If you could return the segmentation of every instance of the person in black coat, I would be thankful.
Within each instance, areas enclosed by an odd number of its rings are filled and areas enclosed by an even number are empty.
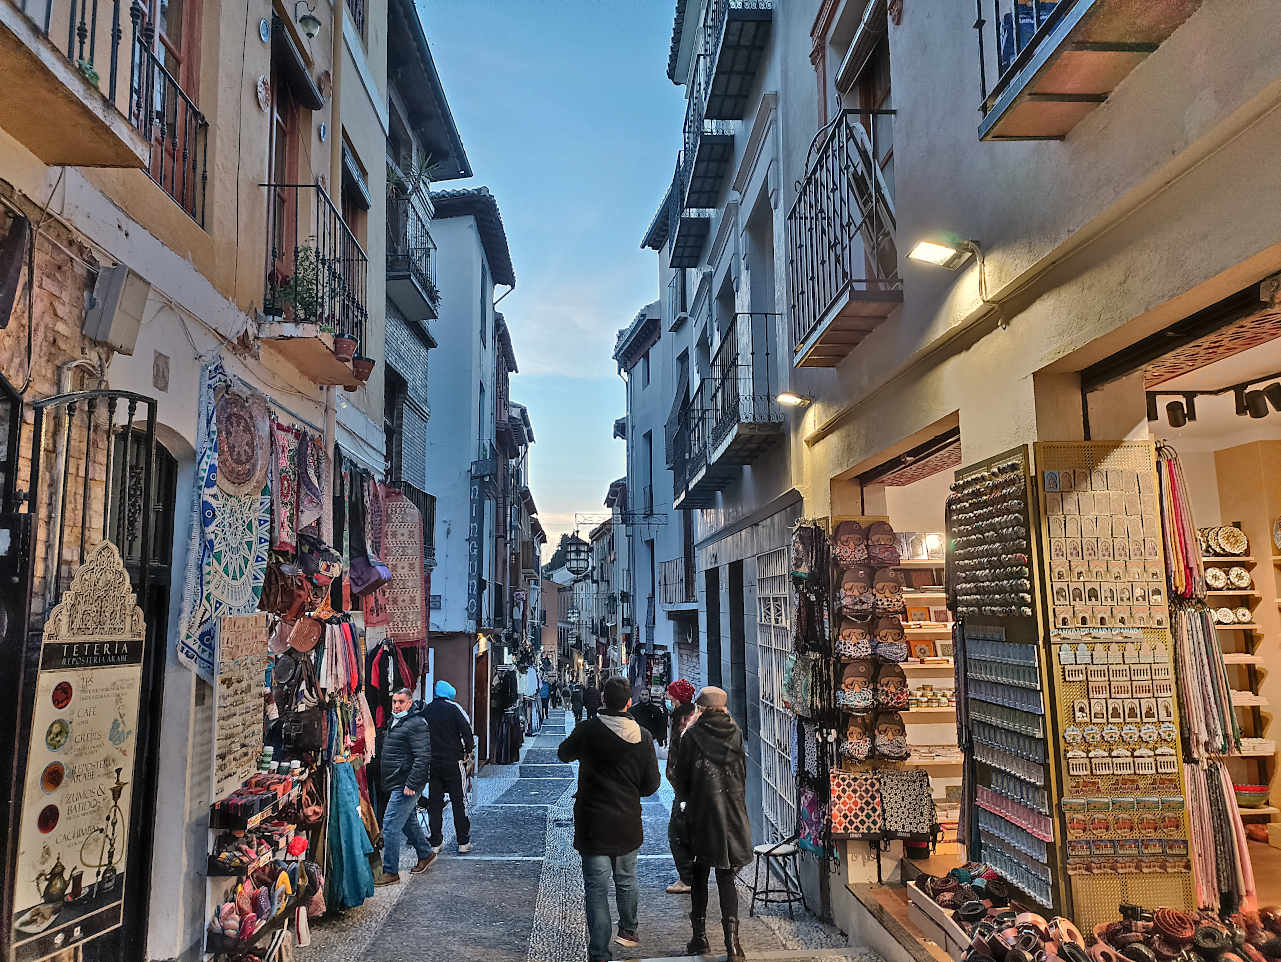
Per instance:
[[[449,794],[459,854],[471,852],[470,835],[470,822],[467,812],[464,786],[466,770],[474,747],[474,737],[468,716],[454,700],[456,689],[443,679],[436,682],[434,689],[435,698],[424,710],[424,717],[430,727],[432,760],[428,799],[430,843],[435,852],[443,845],[443,815],[445,796]]]
[[[601,707],[601,694],[595,679],[590,681],[584,692],[584,705],[587,718],[595,718]]]
[[[691,914],[692,934],[686,953],[693,956],[711,951],[705,932],[709,876],[715,870],[727,954],[732,961],[744,958],[739,938],[738,902],[735,879],[738,870],[751,861],[753,853],[750,823],[745,804],[746,759],[742,734],[727,709],[726,691],[711,686],[703,688],[695,702],[702,713],[680,738],[676,761],[670,777],[677,798],[684,800],[688,846],[694,861]]]
[[[637,912],[639,896],[636,874],[637,856],[643,840],[641,798],[655,794],[661,783],[653,739],[628,713],[631,689],[624,678],[612,678],[603,689],[604,710],[594,718],[576,726],[558,748],[558,756],[564,763],[579,761],[578,784],[574,808],[574,846],[582,856],[589,938],[588,955],[590,962],[610,959],[609,945],[612,924],[608,900],[608,883],[613,878],[619,915],[616,943],[628,948],[639,945]]]
[[[387,798],[382,824],[384,843],[382,876],[375,882],[380,885],[399,883],[399,862],[402,836],[414,846],[419,859],[410,872],[418,875],[432,864],[436,855],[419,825],[416,814],[418,798],[426,784],[432,763],[431,737],[427,723],[422,716],[422,704],[414,702],[410,690],[402,687],[392,695],[392,717],[383,740],[381,766],[381,787]]]
[[[576,725],[583,720],[584,707],[585,703],[583,686],[576,682],[572,684],[570,691],[570,701],[572,712],[574,716]]]

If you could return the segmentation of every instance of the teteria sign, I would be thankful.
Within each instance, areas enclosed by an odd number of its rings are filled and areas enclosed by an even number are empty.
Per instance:
[[[108,541],[95,547],[46,621],[42,641],[19,823],[18,856],[13,880],[11,945],[14,962],[36,962],[103,935],[122,925],[131,792],[136,754],[145,624],[118,550]]]

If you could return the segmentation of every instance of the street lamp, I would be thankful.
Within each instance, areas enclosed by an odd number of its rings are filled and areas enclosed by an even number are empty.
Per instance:
[[[776,399],[779,403],[789,407],[802,407],[812,403],[812,398],[789,391],[779,392]]]
[[[570,573],[576,576],[580,576],[586,572],[590,566],[589,555],[589,544],[575,533],[568,538],[565,543],[565,549],[566,567]]]
[[[972,256],[980,251],[975,241],[964,240],[951,233],[929,237],[918,241],[908,254],[909,259],[919,262],[952,270],[956,270]]]

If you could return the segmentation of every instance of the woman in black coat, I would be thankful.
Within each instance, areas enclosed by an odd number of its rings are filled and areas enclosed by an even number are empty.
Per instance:
[[[728,712],[726,691],[706,686],[695,701],[703,713],[682,735],[671,779],[676,797],[685,801],[685,817],[690,852],[694,862],[691,915],[692,937],[686,948],[689,955],[705,954],[711,950],[705,933],[709,875],[715,870],[726,948],[730,961],[744,958],[739,938],[738,902],[735,879],[737,871],[752,860],[751,830],[745,802],[746,760],[742,734]]]

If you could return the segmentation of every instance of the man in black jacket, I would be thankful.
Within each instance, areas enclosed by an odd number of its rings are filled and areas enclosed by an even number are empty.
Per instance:
[[[384,844],[382,877],[375,881],[379,886],[400,883],[399,864],[402,834],[414,847],[419,859],[410,873],[421,875],[437,858],[417,821],[417,801],[426,783],[432,762],[431,739],[427,724],[422,715],[421,704],[415,705],[410,690],[401,688],[392,695],[392,717],[383,742],[381,765],[381,787],[387,798],[382,825]]]
[[[574,845],[582,857],[589,938],[588,955],[590,962],[610,959],[609,946],[612,922],[608,902],[608,880],[613,877],[620,921],[614,941],[627,948],[639,946],[638,919],[637,855],[644,838],[640,799],[654,794],[661,785],[653,738],[629,715],[630,687],[624,678],[611,678],[602,689],[604,709],[594,718],[576,726],[558,748],[558,757],[565,762],[579,761],[578,786],[574,807],[575,829]]]
[[[474,738],[469,719],[463,709],[453,699],[457,690],[445,680],[438,680],[434,687],[435,699],[424,709],[424,717],[430,726],[432,758],[428,804],[429,813],[430,843],[434,851],[438,852],[443,843],[442,826],[445,795],[449,794],[459,854],[471,852],[469,818],[467,814],[464,786],[465,766],[471,762]]]

